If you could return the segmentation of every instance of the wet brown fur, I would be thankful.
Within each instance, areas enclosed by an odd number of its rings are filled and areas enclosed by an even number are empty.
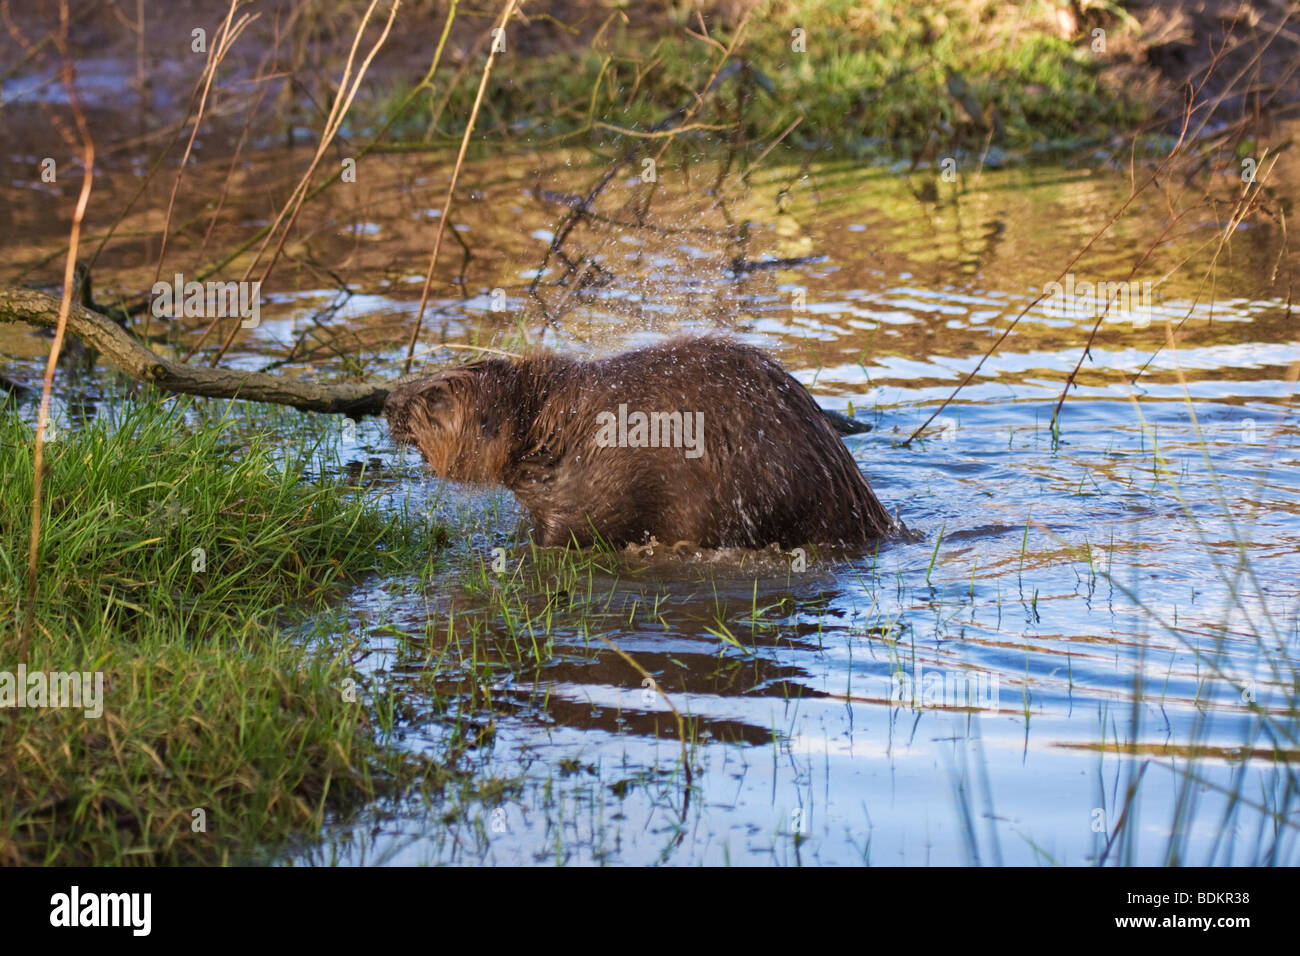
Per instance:
[[[667,545],[684,539],[706,547],[820,544],[865,545],[892,532],[894,525],[849,453],[806,389],[761,351],[726,339],[709,337],[677,339],[603,359],[583,361],[551,353],[474,362],[401,387],[388,396],[385,409],[394,440],[415,445],[436,474],[448,480],[507,486],[530,512],[537,542],[544,546],[589,545],[598,538],[612,545],[644,542],[652,536]],[[687,458],[685,448],[599,447],[599,412],[616,413],[621,403],[631,411],[703,412],[703,457]]]

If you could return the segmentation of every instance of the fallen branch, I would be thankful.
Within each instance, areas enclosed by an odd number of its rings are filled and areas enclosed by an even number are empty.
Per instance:
[[[173,392],[210,397],[230,398],[284,405],[307,411],[344,414],[354,418],[381,413],[386,396],[404,380],[327,384],[295,378],[233,369],[190,366],[155,353],[108,318],[73,302],[67,320],[67,328],[130,377]],[[0,286],[0,322],[19,322],[48,327],[57,327],[59,300],[37,290]]]
[[[271,403],[309,411],[347,415],[352,418],[381,414],[387,395],[401,385],[429,374],[416,373],[391,380],[330,384],[265,373],[184,364],[153,352],[111,319],[71,301],[65,328],[98,352],[128,376],[175,393]],[[22,322],[38,326],[57,327],[60,300],[36,290],[0,285],[0,322]],[[830,424],[839,434],[854,434],[871,430],[871,426],[834,411],[822,409]],[[509,356],[513,353],[485,347],[447,343],[441,347],[491,353]]]

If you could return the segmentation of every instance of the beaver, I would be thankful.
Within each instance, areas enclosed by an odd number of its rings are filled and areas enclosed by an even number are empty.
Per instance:
[[[531,515],[535,540],[542,546],[691,542],[702,547],[789,548],[806,544],[862,546],[888,535],[896,528],[832,426],[806,389],[763,351],[721,336],[680,338],[593,361],[548,352],[472,362],[399,387],[387,397],[384,410],[395,441],[416,446],[427,463],[443,480],[507,486]]]

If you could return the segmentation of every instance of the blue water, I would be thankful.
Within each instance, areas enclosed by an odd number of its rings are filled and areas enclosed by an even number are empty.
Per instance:
[[[449,547],[428,573],[365,584],[325,627],[364,636],[369,674],[419,711],[431,685],[449,706],[403,723],[403,746],[438,755],[459,720],[491,726],[491,738],[460,758],[476,775],[513,781],[504,793],[387,804],[330,831],[325,845],[302,860],[481,863],[1222,863],[1298,863],[1296,663],[1300,656],[1300,434],[1293,401],[1300,344],[1283,295],[1257,266],[1270,252],[1223,269],[1212,310],[1197,285],[1204,259],[1164,282],[1143,321],[1106,319],[1053,437],[1052,410],[1095,319],[1036,305],[920,440],[904,444],[1103,217],[1122,187],[1062,170],[994,176],[963,201],[923,209],[897,186],[834,168],[812,171],[797,239],[776,221],[771,253],[815,252],[808,263],[735,282],[690,243],[590,236],[587,248],[649,275],[590,293],[557,336],[562,347],[600,353],[676,332],[722,328],[770,350],[830,408],[849,408],[875,430],[846,440],[882,500],[918,534],[863,556],[815,557],[799,572],[781,555],[696,554],[628,557],[563,586],[529,557],[522,514],[509,496],[444,486],[392,447],[380,423],[363,426],[354,454],[377,454],[399,474],[391,505],[427,511],[455,528]],[[1153,212],[1075,267],[1080,278],[1105,282],[1158,220]],[[492,333],[492,316],[476,300],[444,300],[449,341]],[[480,582],[497,546],[527,584],[503,607]],[[612,641],[650,674],[691,727],[689,786],[672,710],[601,638]],[[470,692],[470,673],[492,687],[491,703]]]

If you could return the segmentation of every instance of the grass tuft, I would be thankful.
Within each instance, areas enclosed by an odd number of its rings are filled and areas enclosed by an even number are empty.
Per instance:
[[[326,604],[344,581],[398,566],[419,544],[410,526],[380,513],[366,488],[302,475],[329,473],[331,449],[318,421],[285,411],[274,434],[225,405],[145,401],[60,435],[48,451],[47,492],[34,637],[22,660],[16,630],[30,517],[32,431],[17,415],[0,417],[0,663],[0,671],[102,673],[102,716],[86,717],[85,709],[0,706],[0,863],[87,864],[241,862],[319,833],[325,816],[427,775],[431,767],[386,746],[369,709],[366,682],[353,668],[342,638],[308,647],[285,629],[297,612]]]

